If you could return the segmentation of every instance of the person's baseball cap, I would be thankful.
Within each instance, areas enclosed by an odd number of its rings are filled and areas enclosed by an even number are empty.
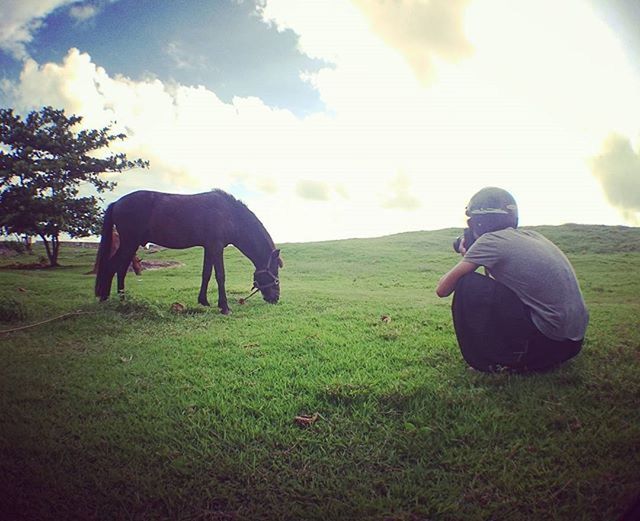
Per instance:
[[[514,219],[514,226],[517,225],[518,217],[518,208],[514,197],[506,190],[496,187],[485,187],[472,196],[465,210],[465,214],[470,217],[491,214],[503,214],[512,216]]]

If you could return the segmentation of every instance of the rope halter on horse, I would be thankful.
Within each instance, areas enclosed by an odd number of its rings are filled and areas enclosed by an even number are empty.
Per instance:
[[[252,289],[253,290],[247,297],[239,299],[239,303],[243,304],[252,296],[259,291],[262,291],[270,287],[275,286],[279,286],[279,280],[277,276],[272,273],[270,269],[274,251],[269,255],[269,258],[267,264],[265,268],[254,272],[254,280],[253,284]],[[271,277],[271,282],[262,285],[257,282],[257,275],[265,273]]]

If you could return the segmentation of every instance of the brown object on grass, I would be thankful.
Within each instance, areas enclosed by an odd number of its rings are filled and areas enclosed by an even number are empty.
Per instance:
[[[295,423],[300,426],[304,427],[308,427],[314,424],[320,416],[319,413],[315,413],[311,416],[305,415],[301,415],[294,418]]]
[[[171,305],[171,312],[178,314],[183,314],[186,310],[186,306],[178,302],[176,302]]]
[[[113,257],[117,251],[120,245],[120,240],[118,232],[114,226],[112,229],[112,237],[109,258]],[[141,259],[135,254],[131,263],[131,267],[136,275],[140,276],[143,268]],[[99,262],[99,257],[97,253],[93,269],[86,274],[95,274],[98,272]]]

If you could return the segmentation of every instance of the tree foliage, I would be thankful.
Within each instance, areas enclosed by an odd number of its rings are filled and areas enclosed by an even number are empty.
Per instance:
[[[47,107],[29,113],[24,119],[9,109],[0,109],[0,227],[4,232],[30,236],[39,236],[44,242],[51,266],[57,266],[60,236],[63,232],[73,238],[98,233],[101,214],[99,207],[100,198],[93,195],[80,195],[81,186],[91,186],[98,193],[113,190],[117,182],[104,179],[101,174],[109,172],[121,172],[133,168],[148,168],[148,162],[140,159],[129,160],[124,153],[111,153],[107,151],[112,142],[126,139],[126,134],[112,134],[110,126],[99,129],[78,129],[83,117],[65,114],[64,110]]]

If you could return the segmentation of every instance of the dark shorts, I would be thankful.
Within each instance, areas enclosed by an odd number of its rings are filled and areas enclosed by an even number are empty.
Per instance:
[[[547,370],[577,355],[582,348],[582,340],[578,341],[567,340],[561,341],[552,340],[541,333],[532,322],[529,309],[522,303],[515,293],[502,284],[491,278],[477,273],[471,273],[461,278],[456,286],[452,304],[453,320],[457,338],[463,356],[469,365],[481,371],[492,372],[504,369],[520,372]]]

